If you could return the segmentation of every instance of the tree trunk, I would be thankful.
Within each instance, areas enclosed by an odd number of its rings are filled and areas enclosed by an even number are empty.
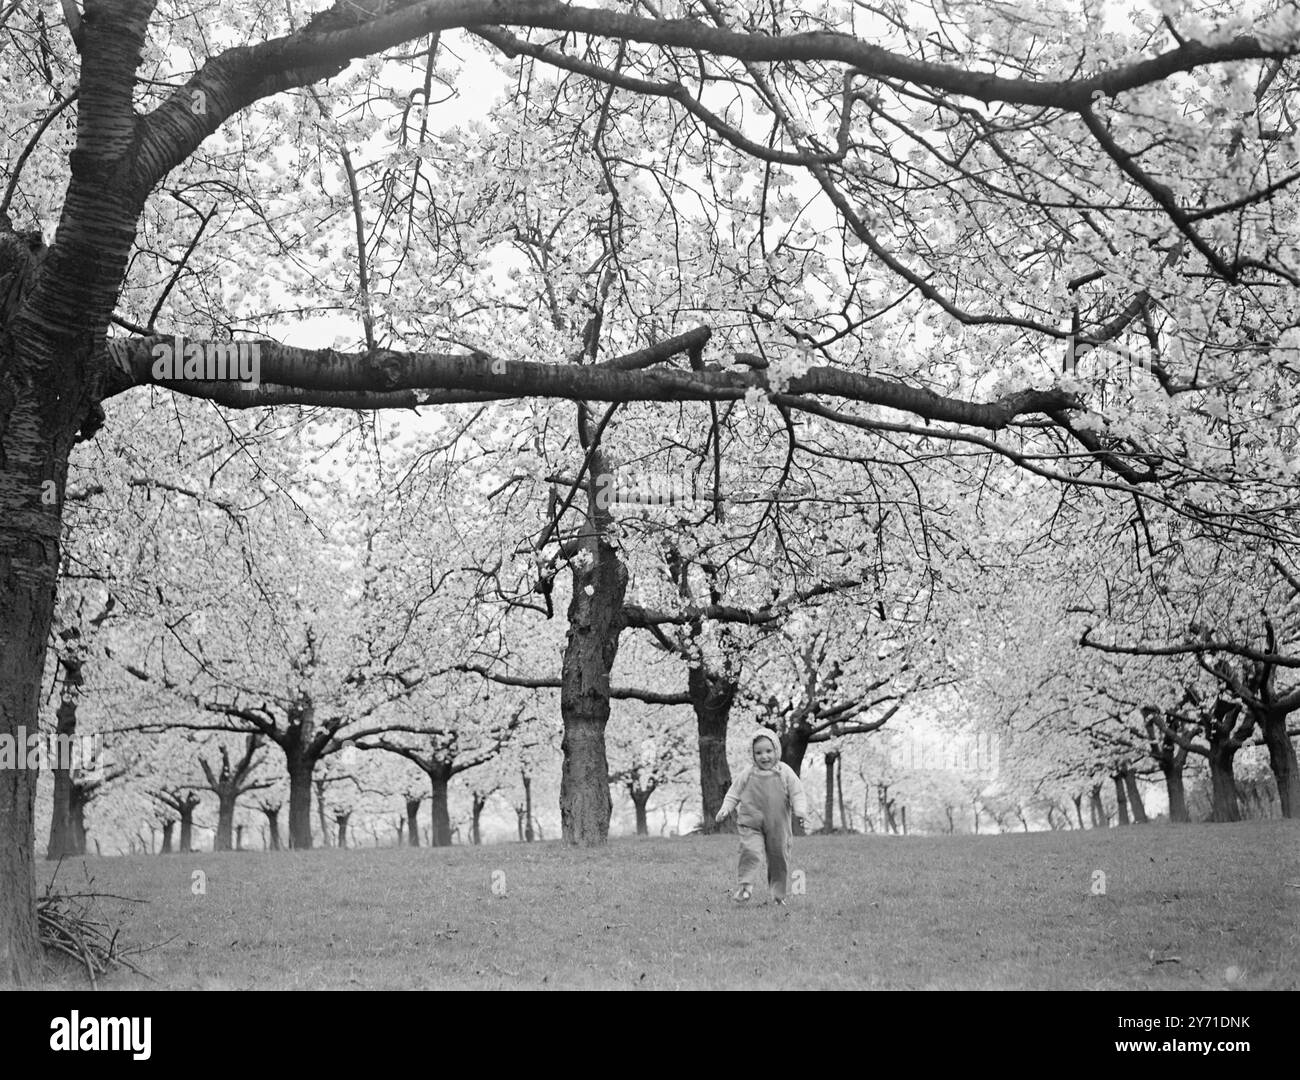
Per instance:
[[[173,851],[173,836],[176,822],[173,820],[163,822],[163,840],[160,854],[171,854]]]
[[[1127,795],[1122,775],[1117,773],[1112,776],[1116,796],[1119,825],[1124,826],[1130,825],[1127,803]]]
[[[289,847],[293,850],[305,850],[312,848],[313,840],[311,822],[312,781],[315,762],[308,757],[296,743],[290,743],[285,750],[289,776]]]
[[[793,770],[797,775],[801,775],[802,765],[809,744],[808,739],[808,730],[805,724],[795,724],[780,737],[781,753],[781,760]]]
[[[1270,764],[1276,784],[1283,818],[1293,819],[1300,817],[1300,772],[1297,768],[1297,759],[1294,746],[1286,731],[1286,714],[1274,709],[1257,714],[1256,721],[1268,751]]]
[[[218,821],[214,845],[214,851],[231,851],[234,826],[233,821],[236,806],[237,796],[234,792],[226,791],[218,794]]]
[[[897,836],[899,831],[898,826],[893,810],[894,800],[888,799],[888,790],[890,785],[877,783],[877,798],[882,821],[885,831]]]
[[[1123,774],[1125,787],[1129,797],[1129,804],[1133,817],[1134,823],[1139,824],[1148,823],[1148,819],[1137,783],[1136,771],[1130,766],[1124,770]]]
[[[521,843],[525,842],[524,827],[525,809],[522,807],[516,807],[518,841]]]
[[[809,744],[807,727],[803,725],[795,725],[780,736],[781,760],[793,770],[796,775],[801,775],[802,764]],[[805,835],[804,828],[796,817],[792,823],[792,833],[797,836]]]
[[[836,773],[836,779],[838,802],[840,815],[841,829],[847,833],[852,827],[847,813],[843,793],[843,761],[842,756],[838,760],[838,767]]]
[[[179,853],[192,853],[193,810],[196,804],[186,801],[178,811],[180,816]]]
[[[54,860],[82,853],[74,851],[71,830],[71,804],[73,796],[73,782],[71,768],[52,768],[54,785],[50,828],[46,859]],[[77,706],[75,700],[69,700],[66,696],[61,702],[56,713],[56,737],[75,737],[77,718]],[[65,669],[65,695],[68,681],[75,677],[80,683],[80,675]]]
[[[60,559],[61,511],[73,432],[59,423],[61,386],[48,372],[72,376],[72,356],[55,359],[0,338],[0,738],[19,746],[39,733],[39,701]],[[0,769],[0,983],[26,984],[36,976],[41,953],[35,909],[34,869],[36,768]],[[4,233],[0,242],[20,243],[13,233]]]
[[[485,807],[487,798],[475,792],[472,796],[472,812],[470,837],[472,845],[481,846],[481,815]]]
[[[348,846],[348,824],[350,817],[350,811],[336,813],[335,817],[335,821],[337,829],[337,847],[345,850]]]
[[[719,823],[715,819],[732,781],[727,756],[727,736],[730,712],[737,689],[736,684],[724,675],[719,675],[701,666],[688,668],[688,691],[697,721],[698,748],[703,815],[701,825],[705,834],[735,832],[734,815]]]
[[[65,855],[69,857],[78,857],[86,855],[87,831],[85,824],[85,808],[90,800],[89,795],[90,790],[87,786],[71,781],[69,788],[69,798]]]
[[[1249,736],[1254,727],[1255,715],[1247,712],[1238,730],[1237,722],[1242,713],[1241,706],[1219,697],[1202,720],[1203,730],[1208,742],[1208,758],[1211,775],[1213,804],[1209,820],[1217,822],[1241,820],[1240,798],[1234,775],[1234,764],[1236,752]]]
[[[903,835],[907,836],[907,823],[906,806],[900,807],[900,817]]]
[[[140,152],[135,124],[109,123],[100,113],[81,125],[55,241],[37,272],[34,261],[41,245],[0,227],[10,281],[0,304],[0,564],[0,738],[14,739],[39,732],[39,699],[59,568],[62,512],[70,453],[79,430],[93,433],[105,371],[94,359],[100,352],[121,285],[145,197],[135,166]],[[34,889],[35,769],[0,769],[0,982],[25,982],[35,975],[40,956]],[[82,47],[82,80],[98,86],[98,111],[115,95],[130,100],[152,6],[144,3],[116,6]]]
[[[1234,774],[1234,761],[1237,748],[1230,738],[1211,741],[1209,758],[1212,792],[1212,808],[1209,820],[1215,822],[1241,821],[1239,796]]]
[[[242,823],[235,827],[235,851],[243,851],[242,837],[245,827]]]
[[[525,798],[523,824],[521,839],[525,842],[532,843],[535,838],[534,819],[532,811],[531,784],[531,778],[526,772],[521,775]]]
[[[1090,817],[1093,828],[1103,828],[1108,827],[1109,823],[1101,796],[1102,785],[1099,781],[1091,787],[1089,793]]]
[[[831,834],[834,830],[834,784],[836,768],[836,763],[839,758],[839,752],[833,750],[825,753],[824,757],[825,765],[825,798],[823,832]]]
[[[1190,818],[1187,806],[1182,765],[1175,762],[1171,754],[1167,759],[1162,757],[1159,762],[1166,786],[1169,808],[1169,818],[1171,822],[1188,823]]]
[[[452,832],[449,815],[448,800],[448,787],[450,776],[450,770],[436,770],[429,773],[431,784],[431,810],[432,822],[430,838],[431,847],[452,846]]]
[[[568,843],[587,847],[606,843],[612,806],[604,735],[610,712],[610,676],[624,623],[623,606],[628,574],[613,547],[600,535],[588,538],[582,550],[592,556],[589,566],[575,565],[573,572],[573,596],[568,612],[569,628],[562,665],[561,710],[564,727],[560,801],[563,839]]]
[[[1078,827],[1081,831],[1085,828],[1082,816],[1082,808],[1083,792],[1077,792],[1071,796],[1076,812],[1076,818],[1078,823]]]
[[[628,791],[634,806],[637,836],[649,836],[647,809],[648,801],[653,791],[640,791],[629,787]]]
[[[322,839],[322,847],[330,847],[331,832],[328,823],[325,793],[325,778],[316,778],[313,783],[315,794],[317,817]]]
[[[416,798],[412,797],[405,800],[408,842],[410,847],[419,847],[418,809],[423,798]]]
[[[60,503],[66,475],[66,457],[59,467],[45,449],[46,425],[33,415],[35,388],[15,388],[3,372],[12,358],[0,353],[0,737],[16,744],[39,731],[39,701],[47,641],[51,627],[60,527],[58,507],[41,507],[41,482],[54,478]],[[41,956],[35,906],[34,861],[36,770],[0,768],[0,983],[24,985],[36,977]],[[18,389],[26,401],[10,406],[8,395]],[[14,415],[22,419],[16,429],[10,420]]]
[[[272,808],[263,807],[263,812],[267,820],[269,829],[269,850],[276,851],[281,850],[281,842],[278,815],[280,811],[280,805]]]

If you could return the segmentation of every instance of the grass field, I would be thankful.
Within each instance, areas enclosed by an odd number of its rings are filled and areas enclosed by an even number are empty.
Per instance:
[[[1265,821],[1230,825],[1148,826],[1102,831],[971,837],[894,838],[842,836],[796,839],[794,865],[806,874],[807,891],[784,908],[765,903],[743,908],[729,901],[736,841],[732,837],[617,840],[602,850],[576,850],[553,844],[86,859],[62,864],[58,881],[69,891],[84,890],[88,873],[98,891],[145,899],[147,904],[100,903],[130,943],[159,945],[138,961],[156,981],[118,974],[104,982],[109,988],[765,988],[1298,989],[1300,976],[1300,822]],[[71,967],[53,972],[47,986],[64,988],[82,982]],[[491,893],[493,871],[504,873],[506,897]],[[194,895],[195,870],[206,875],[206,894]],[[1105,874],[1105,895],[1094,894],[1096,870]]]

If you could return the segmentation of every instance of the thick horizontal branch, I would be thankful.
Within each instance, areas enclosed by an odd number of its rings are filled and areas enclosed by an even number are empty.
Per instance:
[[[1210,654],[1228,654],[1259,662],[1292,668],[1300,668],[1300,657],[1261,651],[1232,643],[1208,639],[1204,641],[1166,646],[1123,645],[1111,644],[1094,641],[1090,638],[1091,628],[1084,630],[1079,642],[1081,646],[1112,654],[1158,656],[1202,656]]]
[[[401,6],[391,14],[365,21],[347,14],[349,8],[364,11],[359,5],[341,4],[312,23],[324,29],[332,20],[345,28],[328,32],[305,32],[246,50],[248,70],[268,72],[339,64],[441,30],[459,26],[507,25],[583,33],[599,37],[700,51],[747,61],[816,61],[844,63],[871,77],[898,79],[960,94],[981,101],[1081,110],[1099,93],[1109,96],[1161,81],[1172,74],[1215,63],[1296,55],[1296,48],[1268,44],[1250,35],[1215,46],[1190,41],[1155,57],[1114,67],[1084,79],[1042,80],[997,77],[986,72],[917,60],[843,33],[825,31],[789,34],[737,32],[690,19],[652,19],[551,0],[433,0]]]
[[[1189,40],[1157,56],[1111,67],[1086,78],[1058,80],[998,77],[985,71],[917,60],[837,31],[794,33],[739,32],[689,19],[655,19],[550,0],[426,0],[392,5],[387,12],[374,18],[370,6],[342,0],[331,9],[319,13],[300,31],[255,45],[232,48],[207,61],[197,73],[141,123],[134,177],[143,191],[150,189],[234,113],[260,99],[294,87],[307,86],[342,70],[349,62],[440,31],[456,28],[515,26],[649,44],[753,62],[805,61],[837,63],[866,78],[900,80],[988,103],[1001,102],[1083,113],[1097,94],[1112,96],[1211,64],[1296,55],[1296,42],[1273,44],[1245,35],[1212,46]]]
[[[611,402],[737,400],[754,391],[770,393],[766,371],[691,371],[668,369],[640,370],[641,363],[654,363],[697,347],[703,332],[696,331],[598,366],[500,359],[478,354],[405,353],[381,349],[373,354],[297,348],[270,341],[245,342],[244,372],[256,369],[256,382],[177,378],[177,369],[166,367],[160,347],[172,345],[172,339],[151,337],[115,339],[109,343],[110,368],[106,382],[105,398],[137,385],[156,385],[237,408],[279,404],[335,404],[356,408],[399,407],[532,397]],[[1081,408],[1075,396],[1060,390],[1021,390],[986,403],[948,397],[894,380],[862,375],[829,366],[816,366],[790,380],[780,397],[791,400],[822,395],[890,408],[933,421],[956,423],[996,431],[1025,414],[1044,414]],[[216,373],[219,357],[193,369],[195,375]],[[256,365],[250,351],[256,345]]]
[[[515,687],[558,689],[562,684],[558,677],[539,677],[517,676],[496,672],[475,664],[462,664],[454,670],[477,674],[494,682]],[[634,688],[611,688],[609,694],[612,699],[637,700],[651,704],[676,705],[690,704],[691,699],[686,692],[666,693]]]

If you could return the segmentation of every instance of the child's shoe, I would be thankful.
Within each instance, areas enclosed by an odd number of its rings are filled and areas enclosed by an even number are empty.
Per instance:
[[[738,903],[743,903],[747,902],[751,899],[752,893],[751,885],[746,884],[742,884],[733,895],[733,900]]]
[[[787,902],[786,898],[782,897],[774,897],[773,900],[774,904],[782,907],[787,906]]]

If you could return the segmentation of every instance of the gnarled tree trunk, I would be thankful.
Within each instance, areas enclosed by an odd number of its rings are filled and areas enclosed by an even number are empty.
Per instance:
[[[69,456],[79,433],[87,438],[98,425],[106,367],[103,362],[107,326],[117,300],[139,217],[151,184],[136,170],[143,157],[131,101],[152,4],[137,0],[101,14],[82,50],[77,148],[70,159],[71,173],[53,248],[42,253],[40,235],[23,237],[0,221],[0,279],[9,279],[0,301],[0,737],[35,736],[46,647],[51,628]],[[39,955],[34,888],[35,770],[0,770],[0,982],[25,982],[35,974]]]
[[[1187,806],[1182,763],[1171,754],[1157,759],[1165,780],[1169,809],[1169,818],[1171,822],[1185,823],[1191,821]]]
[[[1286,714],[1275,708],[1257,714],[1256,720],[1268,751],[1270,764],[1276,784],[1281,807],[1281,813],[1284,818],[1300,818],[1300,772],[1297,768],[1297,759],[1294,745],[1287,733]]]
[[[564,729],[562,744],[561,805],[562,836],[566,842],[587,847],[606,843],[612,807],[604,732],[610,715],[610,676],[625,623],[623,607],[628,575],[617,553],[598,528],[588,534],[582,550],[592,557],[586,566],[574,564],[573,594],[568,613],[569,627],[562,667],[561,707]]]
[[[725,675],[718,675],[702,665],[688,668],[688,692],[697,721],[698,746],[703,817],[701,830],[705,833],[735,832],[734,816],[729,816],[721,823],[714,821],[732,781],[727,756],[727,735],[730,711],[737,689],[736,684]]]
[[[1240,802],[1234,772],[1234,764],[1237,748],[1230,739],[1211,741],[1209,757],[1212,794],[1212,807],[1209,821],[1224,822],[1241,820]]]
[[[61,508],[74,429],[59,398],[64,394],[80,397],[72,380],[71,357],[51,358],[52,342],[15,342],[6,328],[0,339],[0,737],[19,745],[38,736],[40,691],[51,624],[60,554]],[[35,909],[34,872],[35,798],[38,770],[20,767],[0,770],[0,982],[24,984],[36,975],[40,954]],[[66,814],[56,826],[70,841],[51,836],[59,846],[72,847],[71,822]],[[67,774],[58,794],[65,808],[72,794]],[[15,241],[12,233],[0,235],[0,245]]]

